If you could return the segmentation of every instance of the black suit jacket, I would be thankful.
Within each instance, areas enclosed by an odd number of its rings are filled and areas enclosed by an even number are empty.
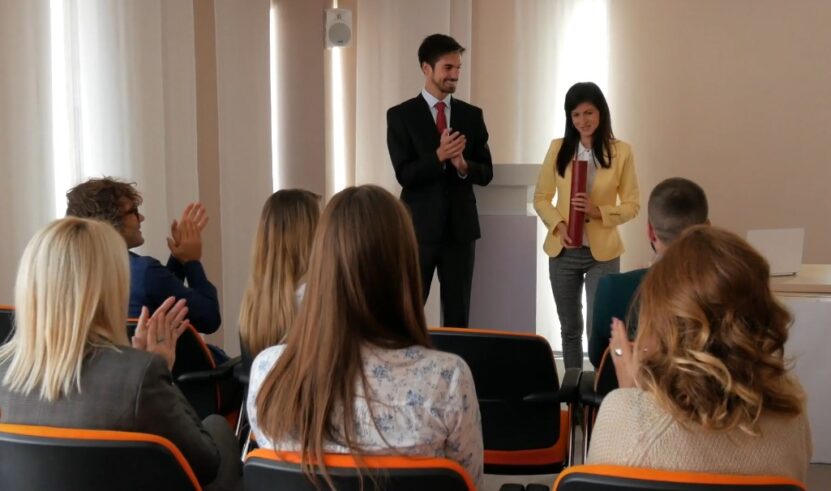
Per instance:
[[[476,200],[472,187],[474,183],[485,187],[493,177],[492,158],[487,144],[488,136],[481,109],[455,98],[451,98],[449,127],[465,135],[467,141],[463,155],[468,165],[467,179],[460,178],[449,160],[443,167],[436,154],[441,139],[427,101],[420,95],[389,109],[387,113],[387,144],[397,179],[402,188],[401,199],[410,209],[418,242],[424,244],[457,241],[461,242],[474,240],[480,237]]]

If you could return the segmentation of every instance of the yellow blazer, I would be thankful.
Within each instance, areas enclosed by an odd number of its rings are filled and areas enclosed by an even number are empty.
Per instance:
[[[592,255],[597,261],[608,261],[620,256],[624,249],[617,227],[635,217],[639,210],[639,191],[631,147],[623,141],[613,139],[611,164],[609,168],[598,167],[589,196],[592,204],[599,207],[601,219],[589,219],[585,226]],[[568,165],[564,177],[559,177],[556,167],[556,158],[562,143],[562,139],[557,139],[552,141],[541,168],[536,185],[534,197],[534,208],[548,230],[543,249],[551,258],[559,255],[563,246],[556,227],[559,222],[567,222],[569,209],[572,166]],[[551,202],[557,197],[556,206]]]

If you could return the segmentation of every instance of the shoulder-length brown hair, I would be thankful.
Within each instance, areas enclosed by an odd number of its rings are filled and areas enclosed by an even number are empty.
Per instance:
[[[297,310],[295,293],[307,270],[312,243],[320,213],[319,196],[309,191],[297,189],[275,191],[267,200],[262,209],[255,239],[252,247],[251,268],[247,287],[242,298],[239,319],[240,335],[245,346],[253,357],[266,348],[277,344],[285,337],[295,318]]]
[[[295,324],[288,334],[285,350],[263,383],[256,402],[261,430],[275,442],[298,441],[303,459],[303,469],[313,482],[317,482],[312,472],[315,465],[320,469],[328,485],[335,488],[322,459],[325,441],[336,442],[345,446],[360,459],[361,450],[356,443],[353,406],[357,383],[361,383],[368,394],[360,348],[367,343],[390,349],[398,349],[415,345],[429,346],[422,301],[416,242],[410,217],[403,205],[387,191],[377,186],[366,185],[346,189],[335,195],[324,211],[313,244],[305,299]]]
[[[794,416],[802,413],[804,396],[801,387],[788,373],[783,353],[792,317],[773,296],[769,286],[769,268],[765,259],[741,238],[725,230],[705,225],[689,228],[650,270],[641,286],[639,326],[636,342],[636,383],[645,390],[654,394],[660,404],[682,423],[693,423],[711,430],[729,430],[737,428],[748,434],[758,434],[758,421],[763,412]]]

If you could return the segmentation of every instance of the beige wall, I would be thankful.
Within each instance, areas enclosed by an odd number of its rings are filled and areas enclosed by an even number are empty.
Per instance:
[[[616,135],[634,145],[644,204],[651,188],[665,177],[680,175],[700,182],[710,197],[712,222],[743,234],[748,228],[806,227],[805,263],[831,263],[831,201],[826,190],[831,179],[831,167],[826,146],[831,139],[831,33],[826,26],[831,16],[831,3],[819,0],[782,1],[776,0],[632,0],[611,3],[610,21],[611,33],[610,101]],[[651,254],[644,236],[645,213],[623,231],[629,252],[624,258],[624,266],[634,267],[646,261]]]
[[[650,189],[663,178],[680,175],[701,182],[711,199],[712,221],[743,235],[749,228],[806,227],[805,262],[831,263],[831,228],[826,217],[831,213],[831,200],[825,197],[826,182],[831,181],[831,169],[823,147],[831,138],[831,35],[826,25],[831,16],[831,2],[816,0],[781,1],[777,0],[631,0],[609,2],[610,61],[607,93],[616,135],[634,145],[644,211],[635,221],[621,228],[628,248],[623,258],[623,269],[641,266],[652,257],[645,236],[645,206]],[[550,94],[560,90],[551,74],[541,69],[542,61],[563,55],[552,47],[553,38],[526,17],[547,17],[553,21],[562,14],[567,2],[524,4],[494,0],[480,0],[473,4],[472,101],[485,109],[495,163],[539,163],[548,138],[555,137],[550,113],[560,122],[562,100],[552,100]]]

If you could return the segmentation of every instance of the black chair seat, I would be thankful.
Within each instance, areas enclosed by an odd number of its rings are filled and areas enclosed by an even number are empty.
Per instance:
[[[10,306],[0,306],[0,345],[4,344],[10,338],[14,324],[14,308]]]

